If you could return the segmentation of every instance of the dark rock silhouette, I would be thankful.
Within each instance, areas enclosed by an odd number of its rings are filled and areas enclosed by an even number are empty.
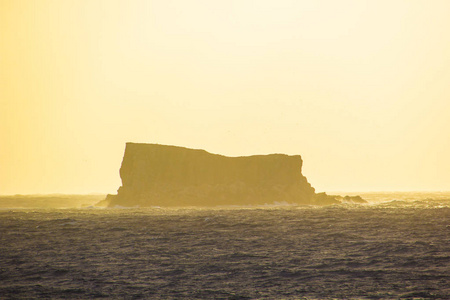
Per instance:
[[[106,199],[99,204],[109,206],[203,206],[230,205],[245,205],[282,203],[323,205],[341,203],[343,198],[338,196],[329,196],[323,193],[317,195],[301,172],[302,160],[300,155],[290,156],[282,154],[260,155],[244,157],[228,157],[210,153],[206,151],[166,145],[127,143],[120,173],[122,184],[117,195],[108,195]]]

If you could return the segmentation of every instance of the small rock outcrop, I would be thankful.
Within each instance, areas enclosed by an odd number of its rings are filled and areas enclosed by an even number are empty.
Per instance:
[[[101,205],[114,206],[206,206],[229,205],[247,205],[281,203],[322,205],[340,203],[340,199],[324,194],[316,194],[314,189],[302,174],[302,158],[298,155],[290,156],[282,154],[260,155],[241,157],[229,157],[209,153],[203,150],[190,149],[181,147],[152,144],[127,143],[124,156],[120,170],[122,185],[118,190],[117,195],[108,195]]]

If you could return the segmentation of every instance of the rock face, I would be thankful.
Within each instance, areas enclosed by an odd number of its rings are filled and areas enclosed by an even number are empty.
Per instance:
[[[260,155],[244,157],[229,157],[209,153],[203,150],[190,149],[181,147],[150,144],[127,143],[125,152],[120,172],[122,183],[117,195],[108,195],[103,204],[111,206],[205,206],[228,205],[246,205],[282,202],[301,204],[322,204],[340,203],[337,199],[322,193],[320,197],[316,197],[315,191],[301,172],[302,160],[300,155],[290,156],[282,154]]]

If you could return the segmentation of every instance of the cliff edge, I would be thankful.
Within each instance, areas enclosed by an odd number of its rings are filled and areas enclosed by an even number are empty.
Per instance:
[[[324,194],[317,194],[302,174],[302,158],[298,155],[290,156],[282,154],[260,155],[241,157],[229,157],[208,153],[207,151],[155,144],[127,143],[120,171],[122,182],[117,195],[108,195],[101,205],[108,206],[205,206],[228,205],[246,205],[280,203],[305,204],[326,204],[341,203],[338,198]]]

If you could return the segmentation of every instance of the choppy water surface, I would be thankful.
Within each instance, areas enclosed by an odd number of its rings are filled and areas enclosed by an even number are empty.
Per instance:
[[[370,299],[389,298],[433,298],[450,299],[450,200],[393,201],[374,205],[353,206],[309,207],[294,206],[274,207],[197,209],[22,209],[0,211],[0,298],[136,298],[175,299],[179,298],[220,299],[291,299],[364,298]]]

